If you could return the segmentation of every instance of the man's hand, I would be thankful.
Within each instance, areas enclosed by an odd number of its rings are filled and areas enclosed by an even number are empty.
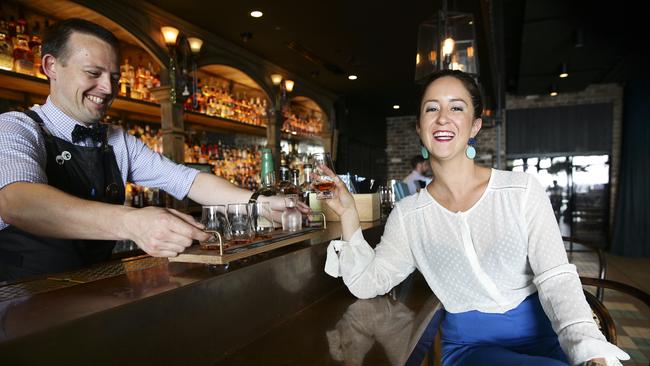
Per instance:
[[[285,196],[258,196],[258,202],[269,202],[271,207],[272,217],[273,221],[281,223],[282,214],[286,209]],[[311,209],[305,204],[301,202],[297,202],[296,208],[303,214],[307,214],[311,212]]]
[[[202,231],[203,225],[195,221],[191,216],[179,212],[173,209],[167,209],[155,207],[147,207],[140,209],[132,210],[124,216],[122,223],[129,239],[133,240],[138,246],[148,254],[158,257],[175,257],[191,245],[193,240],[203,241],[208,240],[210,235]]]

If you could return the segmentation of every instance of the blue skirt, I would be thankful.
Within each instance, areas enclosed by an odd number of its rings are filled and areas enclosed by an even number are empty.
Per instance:
[[[446,313],[441,325],[442,337],[442,364],[448,366],[496,365],[507,366],[523,365],[530,366],[568,366],[569,363],[559,344],[557,336],[553,330],[549,321],[541,306],[537,293],[526,298],[519,306],[503,314],[474,311],[459,313]]]

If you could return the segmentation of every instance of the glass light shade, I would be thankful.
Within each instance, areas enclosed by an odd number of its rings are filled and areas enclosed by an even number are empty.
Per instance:
[[[441,11],[437,16],[427,20],[420,24],[418,33],[417,52],[420,57],[419,62],[416,62],[415,78],[416,82],[424,80],[435,71],[451,68],[461,70],[474,76],[479,74],[477,45],[473,15],[469,13],[465,13],[449,11],[445,12]]]
[[[190,46],[191,52],[195,55],[199,53],[202,47],[203,42],[201,39],[194,37],[190,37],[186,40],[188,40]]]
[[[175,45],[179,33],[179,29],[169,26],[164,26],[160,28],[163,35],[165,43],[170,46]]]
[[[290,80],[286,80],[284,81],[285,85],[285,88],[287,92],[292,92],[292,91],[294,87],[294,81]]]
[[[279,74],[271,74],[270,77],[274,86],[275,84],[276,86],[280,85],[281,82],[283,77]]]

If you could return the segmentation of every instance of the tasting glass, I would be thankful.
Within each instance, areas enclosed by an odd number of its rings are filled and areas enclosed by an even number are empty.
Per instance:
[[[227,211],[228,209],[228,220],[230,227],[231,242],[234,244],[242,244],[249,243],[253,238],[253,228],[248,203],[236,203],[234,204],[228,204]]]
[[[269,202],[256,202],[250,204],[249,208],[250,208],[252,223],[256,236],[266,239],[270,238],[272,233],[274,229],[271,207]]]
[[[209,233],[213,234],[208,240],[200,243],[201,248],[210,250],[219,249],[220,240],[222,244],[230,238],[230,231],[227,218],[225,205],[210,205],[202,207],[202,213],[201,222],[204,226],[204,232]]]
[[[329,199],[333,197],[333,191],[335,188],[335,184],[334,177],[329,176],[335,174],[330,154],[328,153],[314,153],[311,157],[310,161],[313,167],[312,176],[312,181],[311,185],[316,194],[316,198],[320,200],[325,199]]]

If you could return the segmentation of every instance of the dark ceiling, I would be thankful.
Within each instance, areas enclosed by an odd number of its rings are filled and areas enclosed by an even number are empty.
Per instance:
[[[285,0],[208,2],[196,0],[159,0],[152,3],[303,77],[341,96],[361,99],[390,115],[414,114],[416,89],[414,81],[415,59],[418,24],[434,16],[441,5],[441,0],[416,0],[399,3],[362,0],[300,1]],[[494,85],[494,80],[501,79],[504,91],[521,95],[546,94],[553,83],[561,92],[582,90],[591,83],[622,82],[630,78],[635,65],[648,65],[643,48],[647,47],[648,30],[641,31],[641,24],[634,21],[641,16],[624,6],[625,1],[613,2],[577,0],[449,0],[451,10],[471,11],[487,20],[486,9],[493,8],[496,42],[492,47],[502,51],[496,54],[495,65],[501,65],[501,72],[490,72],[482,77]],[[570,76],[562,80],[557,77],[562,62],[566,62]],[[482,69],[489,70],[487,53],[479,53]],[[253,18],[248,14],[255,9],[265,12],[262,18]],[[348,80],[348,74],[359,75],[356,81]],[[392,110],[393,103],[403,107],[398,111]],[[252,37],[246,41],[242,33],[249,33]],[[487,45],[479,43],[479,49],[487,50]],[[478,41],[490,39],[483,34]],[[493,86],[488,92],[495,93]]]

